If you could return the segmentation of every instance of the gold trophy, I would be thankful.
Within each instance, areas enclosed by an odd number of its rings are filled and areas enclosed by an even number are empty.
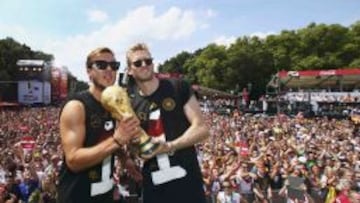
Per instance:
[[[123,88],[116,85],[107,87],[102,93],[101,96],[101,102],[104,108],[111,113],[112,117],[118,120],[121,120],[129,117],[136,116],[136,115],[131,106],[130,100],[128,96],[127,91]],[[148,159],[154,156],[159,149],[160,143],[151,143],[151,138],[142,128],[139,141],[137,148],[138,147],[140,157],[145,158],[143,159]]]

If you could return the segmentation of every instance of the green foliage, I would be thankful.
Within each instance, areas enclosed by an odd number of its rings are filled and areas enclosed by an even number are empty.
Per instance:
[[[354,59],[350,64],[349,67],[360,67],[360,58],[356,58],[358,59]]]
[[[181,53],[174,57],[170,59],[165,61],[164,64],[160,65],[159,68],[160,72],[174,72],[183,73],[183,66],[187,59],[189,59],[191,56],[191,54],[187,52],[181,52]]]
[[[272,75],[281,70],[314,70],[349,68],[355,68],[360,67],[360,20],[349,27],[345,27],[338,24],[329,25],[310,23],[307,27],[296,30],[283,30],[279,35],[270,35],[263,39],[256,37],[240,37],[229,47],[227,47],[211,44],[202,49],[198,49],[193,54],[184,52],[166,61],[162,67],[161,71],[174,71],[183,73],[190,82],[195,83],[212,88],[228,91],[232,90],[236,92],[240,91],[249,84],[252,84],[252,97],[256,97],[265,93],[266,84],[270,80]],[[183,67],[180,70],[176,67]]]

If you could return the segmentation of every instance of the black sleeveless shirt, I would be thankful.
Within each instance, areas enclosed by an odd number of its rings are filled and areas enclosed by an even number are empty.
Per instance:
[[[141,122],[142,128],[151,136],[168,141],[173,140],[180,136],[189,128],[190,124],[186,117],[183,108],[193,94],[189,84],[182,80],[168,79],[161,79],[157,90],[151,96],[141,96],[135,85],[128,88],[134,110]],[[204,193],[202,175],[197,158],[195,146],[191,146],[177,151],[172,155],[166,155],[165,157],[170,163],[170,167],[178,167],[187,172],[185,176],[166,181],[160,184],[154,182],[152,178],[152,173],[161,173],[162,171],[159,167],[158,157],[153,158],[145,162],[142,171],[144,180],[143,185],[144,189],[143,194],[143,203],[166,203],[171,202],[175,203],[194,202],[199,203],[206,202]]]
[[[100,163],[83,171],[75,173],[70,170],[67,165],[65,159],[61,168],[59,176],[58,197],[58,203],[64,203],[101,202],[103,203],[112,202],[113,194],[113,184],[112,177],[114,161],[113,156],[109,156]],[[84,104],[85,109],[86,121],[85,120],[86,131],[85,140],[83,146],[86,147],[90,147],[95,145],[113,134],[115,125],[115,122],[110,115],[94,97],[87,91],[78,93],[68,100],[77,100]]]

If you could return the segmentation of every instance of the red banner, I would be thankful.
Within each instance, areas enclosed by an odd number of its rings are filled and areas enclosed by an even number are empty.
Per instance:
[[[20,145],[21,143],[21,145],[24,150],[30,150],[34,149],[36,142],[34,137],[30,136],[23,136],[21,139]]]

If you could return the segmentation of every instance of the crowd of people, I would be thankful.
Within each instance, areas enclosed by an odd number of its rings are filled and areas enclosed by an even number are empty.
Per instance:
[[[11,107],[11,109],[1,108],[0,113],[0,147],[1,152],[0,159],[0,202],[19,202],[55,202],[58,170],[62,160],[62,155],[60,147],[60,142],[58,126],[58,119],[59,109],[55,107],[27,108],[26,107]]]
[[[326,117],[304,118],[300,114],[295,117],[289,117],[285,115],[272,116],[243,114],[235,110],[230,114],[222,115],[212,112],[204,113],[207,125],[211,127],[211,136],[207,141],[197,145],[198,157],[204,179],[204,187],[209,202],[225,202],[226,198],[239,198],[235,202],[252,202],[256,201],[261,202],[286,202],[287,197],[295,197],[297,193],[302,194],[305,200],[309,202],[330,202],[336,198],[349,200],[346,202],[359,202],[360,176],[360,138],[358,126],[348,119],[342,120],[330,120]],[[59,107],[23,108],[1,109],[0,116],[1,162],[0,169],[1,201],[8,200],[20,200],[24,202],[55,202],[58,169],[63,157],[60,143],[58,127]],[[120,162],[116,162],[116,175],[119,186],[119,193],[114,195],[114,199],[135,199],[141,196],[141,185],[130,179]],[[25,148],[23,136],[32,136],[35,141],[33,148]],[[300,177],[302,181],[299,188],[293,187],[290,177]]]
[[[285,115],[272,116],[260,115],[243,115],[238,112],[234,112],[230,115],[209,114],[206,116],[211,127],[211,139],[199,147],[201,154],[200,159],[202,163],[205,183],[209,198],[215,200],[220,191],[225,189],[224,183],[231,185],[236,193],[249,202],[255,201],[260,202],[286,202],[289,198],[294,200],[297,196],[308,202],[333,202],[335,198],[348,198],[350,202],[359,202],[360,168],[359,154],[360,148],[360,140],[358,127],[349,119],[337,120],[324,117],[310,118],[305,118],[300,114],[295,117],[289,117]],[[294,183],[294,176],[296,181],[301,184]]]

